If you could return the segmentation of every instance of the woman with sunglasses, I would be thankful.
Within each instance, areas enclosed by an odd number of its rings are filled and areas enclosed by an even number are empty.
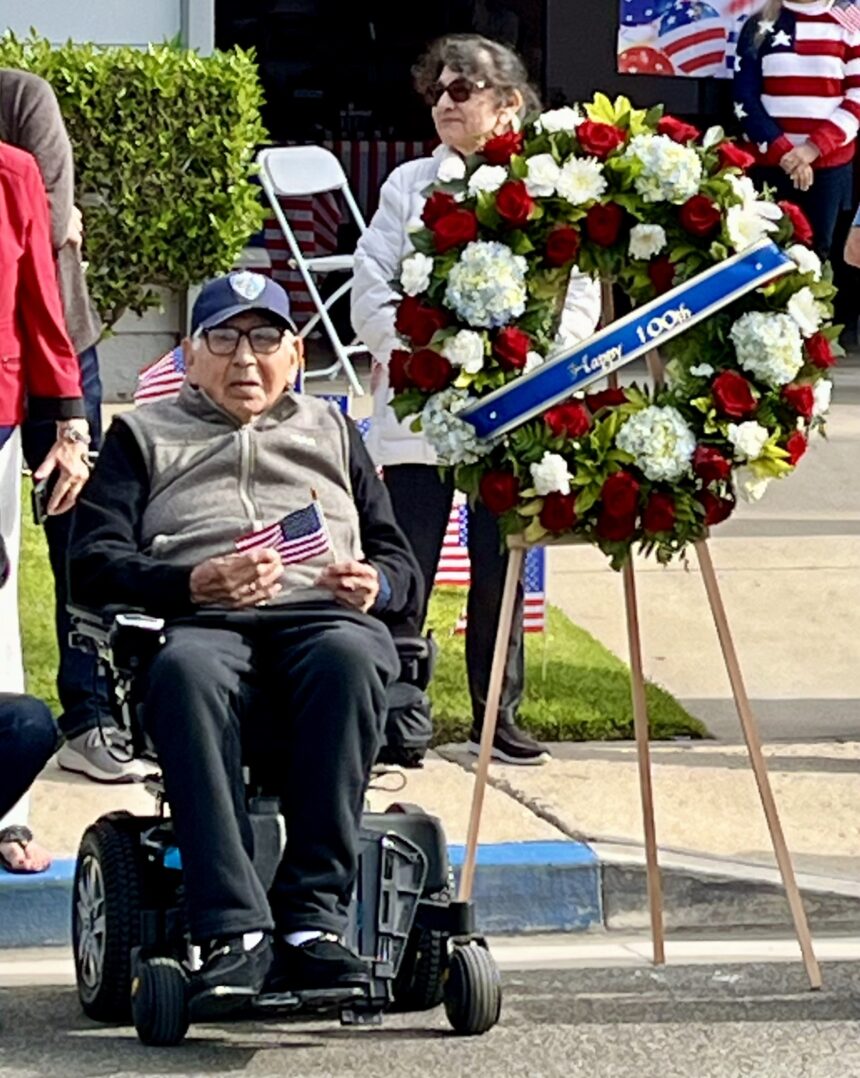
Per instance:
[[[399,422],[391,410],[387,368],[392,350],[402,347],[395,329],[395,311],[401,297],[393,287],[402,258],[411,251],[408,228],[420,219],[427,189],[460,159],[479,150],[489,138],[516,129],[524,116],[540,107],[521,60],[511,49],[478,35],[449,35],[434,42],[413,69],[415,85],[427,102],[441,143],[432,156],[405,163],[393,171],[381,189],[379,208],[357,247],[352,295],[353,328],[375,357],[372,384],[375,408],[367,447],[382,468],[397,520],[411,543],[422,571],[427,596],[432,588],[454,493],[452,473],[440,474],[432,448],[423,436],[410,431],[410,421]],[[467,610],[466,657],[473,718],[469,747],[477,753],[487,694],[507,560],[494,516],[481,504],[469,509],[468,533],[471,573]],[[493,756],[502,763],[540,764],[549,758],[547,750],[516,725],[516,717],[523,690],[522,589],[520,585],[507,659],[501,705]],[[559,345],[585,338],[593,331],[600,313],[599,291],[590,279],[573,272],[559,329]],[[395,635],[414,636],[422,632],[427,600],[418,620],[396,628]]]

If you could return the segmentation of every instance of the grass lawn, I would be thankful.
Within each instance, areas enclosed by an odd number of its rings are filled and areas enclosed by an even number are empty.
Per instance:
[[[547,633],[526,635],[526,694],[521,713],[524,725],[539,737],[549,740],[612,740],[632,737],[632,713],[627,666],[557,609],[550,606]],[[55,712],[59,710],[54,679],[57,660],[53,621],[53,587],[42,530],[33,526],[28,504],[23,505],[23,532],[20,577],[20,608],[28,691],[46,700]],[[431,689],[437,742],[463,739],[471,722],[465,675],[464,636],[451,633],[464,604],[464,590],[445,587],[432,598],[429,621],[440,645],[440,659]],[[649,683],[647,694],[652,733],[655,738],[704,737],[707,731],[666,691]]]

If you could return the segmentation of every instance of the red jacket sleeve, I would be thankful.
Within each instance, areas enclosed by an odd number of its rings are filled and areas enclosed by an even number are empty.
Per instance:
[[[28,204],[29,226],[20,263],[17,300],[18,318],[24,349],[23,356],[29,415],[41,418],[69,418],[84,415],[79,365],[65,326],[51,241],[50,218],[47,196],[35,159],[24,175],[22,193]]]

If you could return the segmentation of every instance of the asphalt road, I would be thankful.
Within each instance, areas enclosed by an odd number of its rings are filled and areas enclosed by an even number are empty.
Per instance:
[[[94,1026],[81,1016],[72,987],[20,987],[0,989],[0,1074],[14,1078],[69,1078],[224,1075],[389,1078],[437,1075],[621,1078],[850,1078],[860,1073],[860,962],[835,962],[825,966],[826,990],[813,994],[807,990],[802,968],[796,963],[671,967],[662,971],[639,967],[512,971],[504,974],[505,998],[501,1025],[480,1039],[459,1039],[449,1034],[443,1012],[388,1018],[382,1028],[355,1030],[332,1024],[281,1021],[196,1027],[181,1048],[156,1050],[141,1047],[131,1029]]]

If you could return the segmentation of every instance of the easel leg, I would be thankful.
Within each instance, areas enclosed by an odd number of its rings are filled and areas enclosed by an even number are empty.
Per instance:
[[[497,723],[518,582],[520,578],[525,552],[524,547],[515,547],[509,550],[508,562],[502,598],[494,653],[483,723],[468,830],[464,865],[460,881],[459,901],[468,901],[472,895],[480,823],[492,749]]]
[[[816,959],[802,898],[797,883],[772,790],[757,725],[749,702],[707,542],[701,539],[695,545],[705,586],[730,681],[735,702],[777,861],[793,918],[795,930],[811,989],[819,989],[822,984],[820,968]]]
[[[632,561],[628,559],[623,570],[623,579],[631,675],[631,689],[645,844],[648,893],[654,963],[659,966],[665,963],[662,885],[657,849],[649,739],[649,731],[634,571]]]

